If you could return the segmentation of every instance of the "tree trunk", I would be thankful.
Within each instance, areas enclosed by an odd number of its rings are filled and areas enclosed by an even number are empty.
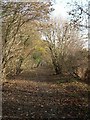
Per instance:
[[[52,59],[53,64],[54,68],[56,74],[61,74],[61,68],[58,63],[55,59]]]
[[[16,75],[20,74],[22,70],[21,67],[22,64],[24,60],[20,55],[20,57],[16,67],[16,74],[15,72]]]
[[[84,81],[88,84],[90,84],[89,79],[90,81],[90,70],[87,69],[84,76]]]
[[[58,60],[55,50],[54,52],[50,46],[49,47],[51,53],[51,57],[54,68],[56,74],[61,74],[62,72],[61,73],[61,68],[58,62]]]

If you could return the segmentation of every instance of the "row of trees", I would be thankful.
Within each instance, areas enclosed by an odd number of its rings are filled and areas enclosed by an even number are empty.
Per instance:
[[[82,35],[81,37],[80,32],[77,26],[75,27],[71,22],[63,21],[59,19],[56,20],[58,21],[52,20],[51,19],[50,23],[44,25],[43,34],[45,38],[46,41],[48,41],[48,47],[51,54],[52,63],[54,67],[56,74],[61,74],[65,73],[73,75],[74,77],[78,77],[80,76],[81,78],[81,75],[78,75],[79,72],[77,71],[83,71],[82,74],[84,74],[85,70],[87,67],[87,51],[88,50],[84,49],[85,41],[84,42]]]
[[[55,20],[51,20],[50,18],[50,14],[53,10],[51,2],[45,2],[40,3],[36,2],[27,3],[13,2],[4,2],[6,3],[2,3],[2,13],[1,17],[3,20],[2,27],[3,49],[3,61],[2,59],[3,65],[3,73],[5,77],[8,76],[18,74],[22,71],[22,66],[26,66],[30,67],[29,65],[30,63],[32,66],[32,61],[34,61],[33,64],[36,64],[35,67],[38,67],[42,61],[43,61],[50,65],[54,68],[56,74],[69,74],[73,76],[78,78],[83,77],[85,71],[87,67],[87,60],[88,62],[87,55],[87,50],[84,48],[85,42],[78,26],[78,24],[75,24],[75,21],[67,21],[59,19]]]
[[[72,23],[75,25],[77,25],[82,34],[87,41],[87,45],[88,49],[87,52],[88,50],[87,56],[87,60],[88,58],[87,63],[87,68],[84,75],[84,78],[87,82],[88,83],[90,82],[88,81],[90,77],[89,73],[90,75],[90,69],[89,65],[90,61],[90,51],[89,46],[90,32],[90,1],[86,0],[85,2],[82,1],[81,3],[77,3],[75,0],[75,2],[71,4],[70,2],[69,5],[72,6],[74,7],[70,10],[72,11],[69,11],[69,14],[71,18]]]
[[[27,3],[13,2],[5,2],[1,4],[2,8],[2,13],[1,17],[3,20],[2,27],[3,35],[2,33],[3,45],[3,61],[2,59],[3,65],[3,71],[4,75],[13,74],[13,72],[16,74],[21,72],[21,66],[23,62],[31,53],[35,48],[35,47],[30,48],[30,47],[32,44],[32,40],[39,39],[40,39],[40,37],[36,31],[35,28],[37,22],[40,21],[47,21],[45,20],[49,19],[49,13],[54,9],[50,8],[52,5],[50,2],[46,3],[31,2]]]

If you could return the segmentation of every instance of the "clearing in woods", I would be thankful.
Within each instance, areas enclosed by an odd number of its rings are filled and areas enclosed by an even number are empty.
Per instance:
[[[68,80],[65,80],[65,77],[64,79],[57,75],[53,74],[53,73],[52,69],[46,68],[36,68],[36,69],[29,72],[23,73],[22,74],[18,76],[14,76],[11,80],[7,80],[4,84],[3,82],[3,91],[2,89],[3,97],[3,111],[2,109],[3,115],[3,119],[1,120],[29,120],[33,119],[37,120],[48,119],[48,120],[52,118],[58,120],[59,120],[62,118],[74,118],[72,119],[79,118],[88,119],[88,88],[87,84],[79,82],[75,80],[70,81],[71,78],[68,78]],[[66,81],[64,82],[63,82],[64,80]]]

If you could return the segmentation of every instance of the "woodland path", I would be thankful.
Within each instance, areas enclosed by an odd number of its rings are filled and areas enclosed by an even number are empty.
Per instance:
[[[37,68],[35,72],[35,70],[33,70],[30,72],[23,73],[19,76],[17,76],[14,78],[10,80],[7,80],[7,82],[3,83],[3,88],[2,92],[3,98],[3,111],[2,109],[3,115],[3,119],[1,120],[30,120],[32,119],[37,120],[41,120],[45,119],[47,120],[52,119],[59,120],[62,118],[73,118],[71,119],[79,118],[77,119],[82,118],[86,120],[88,119],[88,98],[87,94],[88,88],[86,84],[75,81],[76,82],[69,82],[57,84],[55,81],[56,80],[60,79],[60,76],[54,75],[52,74],[54,73],[51,69],[43,68]]]

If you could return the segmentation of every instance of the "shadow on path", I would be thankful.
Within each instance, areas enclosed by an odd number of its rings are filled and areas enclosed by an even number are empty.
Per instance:
[[[44,120],[44,119],[48,120],[52,119],[59,120],[65,118],[73,119],[78,118],[88,119],[88,104],[87,89],[87,85],[75,82],[76,83],[71,83],[55,84],[55,80],[59,79],[60,77],[61,76],[53,75],[54,73],[55,72],[51,69],[43,68],[44,69],[40,68],[27,72],[27,71],[18,76],[14,76],[14,79],[8,80],[7,81],[7,82],[3,84],[2,90],[3,102],[2,106],[3,108],[2,113],[3,111],[3,119],[1,120],[32,120],[30,119],[39,120]]]

